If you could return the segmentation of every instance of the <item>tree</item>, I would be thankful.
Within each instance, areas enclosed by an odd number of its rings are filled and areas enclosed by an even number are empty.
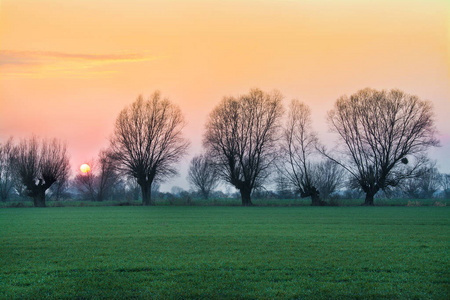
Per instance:
[[[205,154],[201,154],[192,158],[189,169],[188,174],[188,180],[190,184],[199,190],[204,199],[208,199],[211,192],[213,190],[218,186],[219,180],[217,172],[215,168],[211,159]]]
[[[64,198],[68,198],[67,191],[69,187],[69,177],[68,179],[69,174],[67,172],[67,176],[63,176],[61,179],[56,182],[48,189],[47,194],[49,196],[48,199],[58,201],[63,199]]]
[[[290,199],[295,198],[295,196],[292,189],[292,186],[289,181],[286,177],[285,173],[279,168],[278,167],[276,174],[275,180],[277,197],[280,199]]]
[[[154,205],[151,196],[151,186],[154,181],[161,181],[176,174],[176,164],[186,153],[189,143],[181,136],[185,123],[181,110],[167,99],[161,99],[160,92],[155,92],[146,102],[140,95],[136,101],[121,111],[116,121],[114,135],[111,140],[111,146],[112,156],[117,163],[118,169],[130,176],[136,178],[142,192],[143,205]]]
[[[119,178],[117,174],[111,154],[105,150],[101,150],[97,160],[91,160],[88,164],[91,166],[90,171],[84,174],[78,174],[74,179],[76,187],[88,198],[92,201],[102,201],[110,195],[114,186],[118,184]]]
[[[315,184],[320,193],[321,199],[329,199],[332,194],[344,186],[346,176],[345,171],[341,166],[337,164],[330,160],[326,160],[317,164],[314,172],[316,180]]]
[[[450,199],[450,174],[441,174],[440,182],[440,186],[442,189],[443,193],[443,197],[447,199]]]
[[[97,192],[97,201],[102,201],[110,194],[112,189],[118,182],[120,180],[116,172],[116,168],[111,153],[105,150],[100,151],[97,164],[99,165],[99,171],[97,177],[97,182],[98,187]]]
[[[365,205],[373,205],[375,195],[379,190],[398,185],[402,180],[413,176],[426,161],[422,158],[429,147],[436,146],[440,143],[435,137],[436,133],[431,103],[420,99],[416,96],[406,94],[400,90],[382,91],[367,88],[359,91],[349,97],[343,96],[336,101],[334,108],[327,114],[331,130],[339,134],[342,157],[344,158],[340,159],[328,153],[322,148],[321,152],[330,159],[344,167],[365,193]]]
[[[312,162],[312,157],[318,142],[317,134],[312,129],[311,111],[308,106],[296,100],[292,100],[286,125],[284,131],[282,146],[283,159],[280,165],[288,180],[302,198],[311,197],[313,206],[326,205],[320,198],[319,191],[317,187],[317,176],[315,173],[316,163]]]
[[[89,171],[85,173],[78,173],[73,180],[74,186],[82,195],[84,201],[88,199],[92,201],[97,201],[97,181],[96,176],[93,171],[96,169],[96,162],[92,159],[86,163],[91,167]]]
[[[67,178],[70,168],[66,145],[62,143],[57,139],[40,141],[37,137],[33,137],[27,140],[22,140],[17,147],[17,156],[14,163],[15,168],[22,183],[26,188],[26,194],[34,199],[34,207],[45,207],[45,193],[54,183]]]
[[[283,112],[281,103],[282,97],[279,92],[266,93],[258,89],[252,89],[249,94],[238,97],[225,97],[222,101],[210,114],[206,127],[206,132],[204,138],[204,146],[211,155],[219,176],[240,191],[243,206],[252,206],[251,195],[253,189],[261,185],[269,174],[269,169],[275,159],[277,150],[276,143],[278,138],[279,120]]]
[[[436,168],[434,163],[427,165],[423,166],[419,169],[414,177],[405,179],[400,186],[401,189],[406,196],[410,198],[422,199],[433,198],[434,193],[438,191],[441,183],[441,175]]]
[[[13,164],[16,154],[16,150],[14,146],[12,136],[3,144],[0,143],[0,197],[1,201],[6,201],[11,193],[13,189],[15,183],[15,179],[13,169]]]

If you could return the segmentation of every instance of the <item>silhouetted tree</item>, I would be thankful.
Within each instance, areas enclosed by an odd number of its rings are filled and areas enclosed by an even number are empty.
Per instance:
[[[91,166],[90,171],[84,174],[78,174],[74,179],[76,187],[88,198],[92,201],[102,201],[111,195],[113,188],[118,182],[120,180],[116,171],[115,165],[110,153],[105,150],[101,150],[97,160],[91,160],[88,164]]]
[[[429,147],[438,145],[439,143],[435,136],[436,132],[431,103],[420,99],[416,96],[409,95],[399,90],[381,91],[367,88],[359,91],[349,97],[343,96],[336,101],[334,109],[329,112],[328,117],[331,130],[339,134],[341,141],[343,159],[326,152],[324,148],[320,151],[330,159],[344,167],[353,176],[353,181],[359,185],[366,195],[364,205],[374,205],[374,195],[381,189],[397,185],[403,180],[414,175],[425,161],[421,158]]]
[[[98,186],[97,201],[102,201],[111,193],[112,189],[118,182],[120,180],[117,173],[116,174],[116,169],[114,161],[111,154],[106,150],[102,150],[99,154],[97,165],[99,166],[99,172],[97,176]]]
[[[14,190],[20,198],[23,198],[28,197],[27,193],[27,189],[20,178],[16,169],[14,169],[14,178],[13,188]],[[14,168],[15,168],[15,162],[14,164]]]
[[[292,100],[286,125],[284,131],[282,146],[282,152],[283,156],[280,165],[290,183],[300,195],[302,198],[311,197],[313,206],[325,205],[325,202],[321,201],[317,184],[318,177],[315,170],[318,164],[312,161],[313,154],[316,150],[318,140],[317,135],[312,129],[311,113],[308,106],[296,100]]]
[[[326,160],[315,165],[315,170],[314,172],[316,180],[315,184],[320,193],[322,199],[329,199],[332,194],[337,191],[341,188],[345,186],[346,178],[345,170],[339,165],[330,160]]]
[[[204,199],[208,199],[209,195],[218,185],[219,181],[218,174],[215,168],[211,159],[205,154],[201,154],[192,158],[189,169],[188,174],[188,180],[191,185],[200,192]]]
[[[14,164],[18,175],[22,183],[26,188],[26,194],[34,199],[34,207],[45,207],[45,193],[54,183],[67,178],[70,168],[66,145],[56,139],[39,141],[35,136],[27,140],[22,140],[17,147],[17,155]]]
[[[443,193],[443,197],[447,199],[450,199],[450,174],[441,174],[440,182],[440,186],[442,189]]]
[[[423,199],[428,199],[433,197],[434,193],[438,191],[441,183],[441,176],[437,169],[434,163],[427,165],[423,166],[417,171],[415,176],[410,178],[405,179],[401,184],[400,187],[403,192],[406,196],[410,198]]]
[[[146,102],[140,95],[134,103],[122,110],[116,121],[114,135],[111,141],[111,151],[119,169],[132,177],[136,178],[142,192],[143,205],[153,205],[150,189],[155,180],[161,181],[176,174],[176,164],[186,152],[189,144],[182,136],[182,130],[185,124],[181,110],[167,99],[161,99],[160,92],[155,92]]]
[[[207,122],[204,140],[204,146],[211,155],[220,177],[240,191],[243,206],[252,206],[251,197],[252,190],[263,183],[276,156],[276,142],[278,138],[279,120],[282,114],[282,96],[277,91],[269,94],[257,89],[252,89],[249,94],[238,97],[225,97],[222,101],[211,113]]]
[[[16,154],[16,149],[14,146],[12,136],[4,144],[0,143],[0,197],[1,201],[6,201],[10,195],[12,193],[15,181],[14,170],[13,164]]]
[[[68,196],[66,193],[69,187],[69,177],[68,179],[69,174],[67,172],[67,175],[62,177],[61,179],[56,182],[47,190],[48,198],[49,200],[53,200],[58,201],[64,198],[67,198]]]
[[[292,190],[291,185],[283,171],[279,168],[277,169],[275,180],[277,197],[280,199],[287,199],[294,198],[294,194]]]
[[[87,163],[90,167],[89,171],[85,173],[78,173],[73,180],[74,186],[82,195],[83,199],[86,200],[88,199],[92,201],[97,201],[97,181],[96,176],[94,172],[96,169],[96,163],[94,159],[89,160],[91,161],[87,161]]]

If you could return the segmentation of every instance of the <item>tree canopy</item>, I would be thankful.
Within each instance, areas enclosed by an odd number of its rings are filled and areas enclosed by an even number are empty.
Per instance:
[[[258,89],[252,89],[248,94],[237,97],[225,97],[222,101],[211,113],[207,122],[204,140],[204,146],[210,154],[221,178],[235,187],[240,191],[243,206],[252,205],[251,198],[252,190],[262,184],[266,178],[277,153],[276,143],[279,138],[279,122],[283,111],[281,102],[282,98],[280,92],[266,93]]]
[[[34,206],[39,207],[45,207],[45,192],[56,182],[67,179],[70,168],[66,145],[56,139],[50,140],[40,140],[36,137],[31,138],[22,140],[17,147],[17,155],[15,161],[15,169],[22,183],[26,188],[27,195],[33,198]]]
[[[182,134],[185,123],[184,118],[179,107],[173,104],[167,99],[162,99],[159,92],[155,92],[146,102],[140,95],[135,102],[122,110],[116,120],[114,134],[111,140],[112,157],[118,162],[118,168],[126,174],[137,179],[137,182],[141,188],[143,200],[143,205],[153,205],[154,203],[151,198],[151,185],[155,180],[162,181],[171,176],[177,174],[176,164],[186,152],[189,144]]]
[[[420,99],[416,96],[407,94],[397,89],[389,91],[366,88],[357,92],[349,97],[343,96],[336,101],[334,108],[328,114],[328,119],[331,130],[338,134],[343,156],[340,158],[322,148],[322,153],[342,166],[351,174],[354,184],[359,186],[366,194],[365,205],[373,205],[374,195],[381,189],[385,189],[391,186],[396,186],[403,180],[414,175],[425,161],[424,156],[426,150],[430,147],[438,145],[431,102]]]

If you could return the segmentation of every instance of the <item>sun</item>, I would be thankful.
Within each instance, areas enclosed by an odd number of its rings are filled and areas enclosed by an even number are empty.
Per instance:
[[[90,167],[89,165],[85,163],[86,164],[82,164],[80,167],[81,172],[86,174],[87,173],[90,171]]]

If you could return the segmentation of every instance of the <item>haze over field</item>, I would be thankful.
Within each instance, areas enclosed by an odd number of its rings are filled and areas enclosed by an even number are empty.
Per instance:
[[[387,1],[271,1],[267,0],[239,1],[155,1],[133,0],[126,1],[48,0],[0,0],[0,142],[11,136],[20,139],[35,134],[41,136],[56,137],[67,141],[74,169],[97,154],[100,149],[107,146],[117,114],[141,94],[146,98],[157,89],[166,97],[180,106],[188,122],[184,135],[191,140],[190,156],[184,159],[181,175],[172,184],[187,188],[186,171],[190,158],[201,151],[202,137],[207,116],[224,96],[244,94],[255,86],[267,92],[277,88],[285,97],[286,105],[293,97],[305,102],[312,108],[314,126],[322,141],[333,142],[327,132],[326,115],[338,97],[344,94],[350,95],[363,88],[388,89],[397,88],[433,102],[442,147],[432,150],[431,157],[437,160],[440,172],[450,173],[450,119],[450,4],[445,0]]]

